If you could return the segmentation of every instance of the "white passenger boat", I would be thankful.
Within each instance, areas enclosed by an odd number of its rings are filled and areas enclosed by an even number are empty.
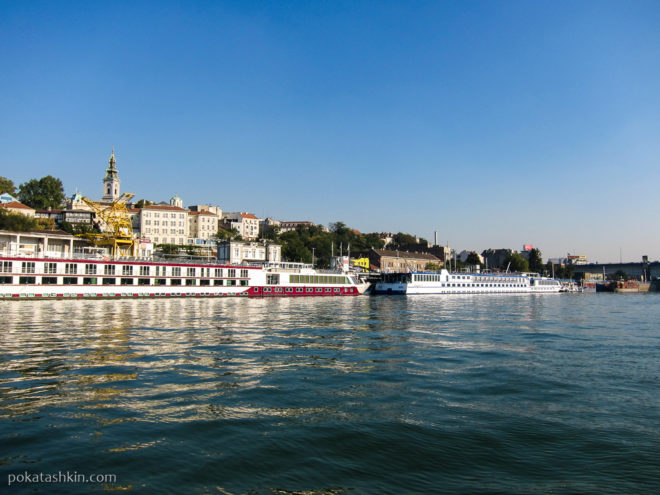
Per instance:
[[[45,298],[119,298],[123,297],[242,296],[276,297],[297,296],[356,296],[365,292],[369,284],[361,281],[351,272],[315,270],[311,265],[300,263],[270,263],[258,265],[233,265],[210,261],[125,258],[111,259],[102,256],[74,255],[70,257],[0,256],[0,299]]]
[[[375,284],[374,293],[379,294],[448,294],[523,293],[559,293],[562,287],[558,280],[529,273],[516,274],[506,273],[502,274],[484,273],[452,273],[443,268],[440,272],[391,273],[383,274],[380,281]]]

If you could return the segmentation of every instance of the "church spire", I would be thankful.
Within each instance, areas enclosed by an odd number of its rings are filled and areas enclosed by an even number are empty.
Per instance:
[[[115,166],[116,164],[116,160],[114,154],[114,148],[112,148],[112,151],[111,156],[108,162],[109,166],[107,170],[106,169],[106,174],[105,179],[113,179],[118,178],[118,172]]]
[[[114,154],[114,148],[113,146],[111,155],[108,161],[109,166],[108,167],[103,181],[104,187],[104,193],[102,199],[105,202],[111,202],[116,200],[119,198],[120,182],[118,175],[118,171],[116,167],[116,160]]]

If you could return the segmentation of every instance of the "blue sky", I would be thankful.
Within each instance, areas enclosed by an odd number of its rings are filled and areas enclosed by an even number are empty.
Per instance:
[[[186,204],[211,203],[230,211],[247,211],[284,220],[342,221],[361,231],[403,231],[447,243],[458,249],[515,248],[532,242],[549,258],[576,252],[598,261],[638,260],[644,254],[660,260],[658,183],[660,175],[660,8],[658,1],[347,2],[35,2],[0,1],[0,174],[18,183],[50,174],[62,179],[68,194],[77,190],[98,200],[110,150],[114,146],[123,190],[157,202],[178,194]]]

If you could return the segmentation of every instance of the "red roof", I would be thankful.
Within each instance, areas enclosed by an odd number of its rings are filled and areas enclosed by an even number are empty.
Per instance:
[[[147,205],[149,206],[145,206],[141,209],[146,210],[156,210],[173,211],[178,211],[183,212],[188,211],[182,208],[173,206],[163,205]]]
[[[11,202],[0,204],[0,207],[8,208],[13,209],[27,209],[31,210],[34,209],[21,203],[17,201],[11,201]]]
[[[240,213],[240,216],[243,218],[254,219],[258,219],[256,216],[250,213]]]

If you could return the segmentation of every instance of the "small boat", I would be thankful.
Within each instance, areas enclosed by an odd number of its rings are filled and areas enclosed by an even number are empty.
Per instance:
[[[596,292],[603,292],[630,293],[648,292],[650,288],[650,282],[642,282],[634,280],[623,281],[622,279],[618,281],[613,281],[596,284]]]

